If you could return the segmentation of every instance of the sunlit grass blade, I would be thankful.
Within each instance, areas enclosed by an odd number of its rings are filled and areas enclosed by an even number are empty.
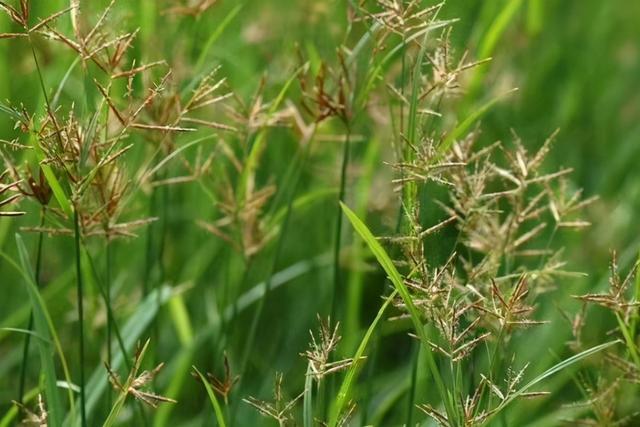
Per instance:
[[[236,197],[239,201],[244,199],[248,184],[249,178],[253,176],[259,165],[259,160],[264,151],[264,148],[267,141],[267,135],[268,129],[261,129],[258,133],[253,142],[242,172],[236,191]],[[299,74],[304,70],[304,66],[301,66],[289,77],[270,106],[267,113],[267,119],[271,118],[277,111],[294,81],[298,78]]]
[[[194,68],[197,71],[201,71],[207,59],[208,55],[215,43],[224,32],[225,30],[242,9],[243,5],[241,2],[235,6],[216,27],[215,31],[210,35],[204,44],[196,62]]]
[[[515,392],[508,396],[505,400],[500,403],[487,422],[512,402],[521,396],[533,387],[548,378],[559,372],[584,359],[621,342],[619,340],[615,340],[589,348],[558,363],[545,371],[527,383]]]
[[[364,335],[353,358],[354,362],[347,372],[339,390],[332,408],[328,425],[331,427],[337,426],[341,414],[351,399],[352,389],[360,366],[360,362],[378,324],[382,318],[388,307],[396,296],[399,291],[395,290],[388,296]]]
[[[226,423],[222,409],[214,392],[206,377],[194,366],[191,368],[196,372],[205,388],[207,392],[209,398],[216,417],[217,422],[219,427],[226,427]]]
[[[45,162],[46,158],[44,153],[38,143],[37,138],[33,133],[30,138],[32,146],[34,150],[41,169],[52,191],[54,196],[60,207],[67,216],[71,217],[72,213],[71,204],[63,188],[50,165]]]
[[[123,408],[129,394],[129,390],[132,386],[137,377],[129,375],[126,382],[122,384],[122,388],[103,425],[103,427],[111,427],[115,423]],[[142,363],[145,354],[149,345],[149,340],[147,340],[140,350],[137,353],[132,370],[132,372],[138,372]]]
[[[509,95],[515,92],[518,89],[513,89],[490,100],[484,104],[470,114],[452,130],[447,135],[438,147],[438,152],[441,156],[447,153],[451,148],[457,139],[463,136],[468,131],[470,127],[493,107],[497,103]]]
[[[177,294],[168,301],[168,306],[173,325],[177,333],[181,345],[188,345],[192,342],[194,333],[193,334],[193,329],[187,308],[182,294]]]
[[[19,409],[17,405],[12,405],[11,407],[0,420],[0,427],[9,427],[17,424],[13,421],[19,416]],[[36,398],[40,392],[40,388],[37,387],[32,389],[25,393],[23,401],[23,404],[28,404]]]
[[[524,0],[508,0],[504,7],[492,23],[488,29],[480,44],[478,55],[481,58],[486,58],[492,54],[501,37],[520,8]]]
[[[406,306],[414,326],[416,332],[426,350],[425,353],[431,374],[435,382],[439,394],[445,405],[449,419],[456,419],[456,412],[454,404],[451,399],[451,395],[446,390],[445,385],[434,359],[432,351],[429,345],[429,339],[427,335],[419,313],[413,302],[412,298],[400,274],[397,270],[391,259],[372,233],[353,211],[343,204],[342,207],[346,215],[354,228],[360,236],[367,244],[380,264],[383,268]]]
[[[307,368],[305,379],[304,393],[303,400],[303,427],[313,427],[313,377],[310,363]]]

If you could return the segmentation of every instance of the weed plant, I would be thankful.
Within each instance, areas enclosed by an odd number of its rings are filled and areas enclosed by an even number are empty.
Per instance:
[[[546,15],[565,6],[539,1],[487,2],[482,6],[402,0],[236,4],[213,0],[139,3],[17,0],[1,2],[0,42],[6,58],[0,58],[2,115],[0,194],[0,240],[6,301],[0,302],[0,406],[5,410],[0,425],[83,426],[249,425],[310,426],[388,425],[465,426],[637,425],[640,370],[637,240],[593,241],[601,227],[617,227],[603,212],[612,203],[580,188],[583,165],[559,153],[569,140],[554,125],[519,128],[504,121],[505,112],[533,89],[517,90],[500,50],[524,13],[527,38],[542,37]],[[607,253],[603,245],[628,247],[620,258],[613,252],[607,290],[579,270],[599,276]],[[591,266],[581,263],[578,241],[592,244]],[[294,15],[312,32],[291,31]],[[27,89],[5,91],[11,80]],[[618,171],[625,171],[624,160],[612,159]],[[633,209],[634,192],[622,206]]]

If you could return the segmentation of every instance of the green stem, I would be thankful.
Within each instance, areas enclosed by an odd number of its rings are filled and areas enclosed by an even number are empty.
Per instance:
[[[337,212],[334,239],[333,277],[333,289],[331,295],[331,318],[335,318],[337,314],[337,302],[336,294],[338,293],[340,285],[340,265],[341,239],[343,223],[343,213],[340,204],[345,202],[346,186],[348,167],[350,155],[350,128],[347,123],[347,129],[346,138],[343,149],[343,154],[340,179],[340,183],[337,207]]]
[[[18,400],[22,405],[24,402],[24,393],[26,381],[26,376],[28,365],[28,358],[31,334],[26,334],[24,343],[19,388]],[[36,285],[40,288],[40,275],[41,269],[43,238],[44,234],[41,230],[38,235],[38,239],[36,255],[36,262],[35,277]],[[34,324],[33,312],[30,312],[27,329],[28,331],[32,331]],[[41,214],[40,227],[43,227],[45,218],[45,207],[42,205]]]
[[[414,350],[414,355],[412,363],[412,370],[410,387],[408,399],[407,418],[406,426],[409,427],[413,425],[413,411],[415,399],[415,394],[417,382],[418,372],[418,367],[420,350],[420,346],[418,344]]]
[[[85,381],[84,365],[85,361],[84,336],[84,321],[83,298],[83,283],[81,267],[80,236],[80,221],[77,208],[77,205],[74,209],[74,236],[76,259],[77,297],[78,311],[79,354],[79,358],[80,380],[79,385],[80,389],[81,415],[81,422],[82,427],[87,427],[86,410]]]
[[[99,290],[105,302],[108,317],[112,319],[111,326],[111,331],[115,335],[118,346],[123,355],[123,360],[128,371],[130,371],[132,367],[129,355],[124,344],[124,342],[115,318],[111,305],[106,303],[107,299],[107,295],[106,286],[101,281],[101,276],[98,275],[97,269],[94,261],[90,254],[87,251],[87,260],[92,274],[98,285]]]
[[[107,326],[106,324],[107,332],[107,363],[110,367],[112,364],[112,349],[111,345],[112,339],[112,326],[113,320],[112,315],[111,292],[111,270],[112,262],[111,245],[108,237],[107,236],[105,252],[105,262],[106,266],[105,277],[106,284],[105,285],[105,303],[107,311]],[[107,402],[110,408],[112,405],[112,391],[109,387]]]
[[[131,359],[125,347],[124,341],[114,315],[111,305],[107,303],[107,287],[102,281],[102,276],[99,275],[94,261],[90,253],[87,251],[86,253],[88,264],[95,281],[97,282],[99,290],[106,306],[108,319],[111,319],[111,330],[115,337],[119,348],[122,354],[127,371],[131,371],[132,368]],[[148,421],[141,403],[139,400],[136,400],[136,409],[143,426],[148,426]],[[86,246],[83,241],[83,246],[86,252]],[[110,340],[108,346],[112,348]],[[112,402],[109,402],[109,406],[111,406]],[[113,354],[112,349],[110,354]]]
[[[263,311],[271,292],[273,277],[280,262],[289,225],[293,208],[293,204],[301,173],[303,171],[311,152],[313,138],[316,128],[315,126],[310,132],[304,146],[298,169],[292,169],[292,187],[287,197],[287,206],[280,233],[277,241],[274,255],[269,275],[265,283],[265,291],[257,305],[247,338],[244,352],[241,363],[240,378],[237,385],[237,390],[241,390],[241,385],[246,372],[249,357],[252,353],[258,326],[262,318]],[[236,403],[232,416],[231,425],[234,425],[235,417],[237,410],[237,405]]]
[[[330,319],[336,319],[338,310],[337,305],[337,295],[340,289],[341,276],[340,269],[341,240],[343,224],[343,213],[340,204],[345,202],[346,186],[349,160],[350,158],[350,139],[351,131],[348,122],[346,122],[346,139],[344,143],[340,180],[339,192],[337,202],[337,212],[334,239],[333,262],[333,286],[330,299],[331,303]],[[330,401],[330,396],[333,391],[333,377],[329,377],[324,385],[324,412],[328,414],[328,405]]]

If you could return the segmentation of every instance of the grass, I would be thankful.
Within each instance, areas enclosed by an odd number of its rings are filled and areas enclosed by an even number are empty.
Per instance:
[[[640,375],[638,237],[635,214],[640,209],[638,137],[640,55],[637,46],[640,6],[619,0],[462,2],[384,1],[283,1],[78,2],[13,0],[0,3],[0,271],[6,288],[0,306],[0,408],[2,426],[46,420],[49,426],[351,425],[542,426],[569,422],[635,426]]]

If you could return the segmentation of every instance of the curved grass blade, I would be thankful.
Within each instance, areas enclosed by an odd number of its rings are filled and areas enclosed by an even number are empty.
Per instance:
[[[45,305],[39,293],[36,285],[33,271],[30,264],[28,252],[20,235],[16,234],[16,239],[21,265],[33,311],[35,331],[38,337],[37,344],[40,356],[42,374],[44,385],[44,393],[47,404],[50,424],[54,427],[62,426],[63,410],[56,384],[57,380],[54,363],[51,333],[53,326]]]
[[[216,29],[209,37],[205,43],[203,48],[199,55],[194,68],[196,71],[200,71],[204,65],[207,59],[207,55],[215,43],[222,34],[227,27],[238,14],[242,8],[244,4],[238,4],[232,9],[222,21],[221,23],[217,25]]]
[[[19,408],[14,404],[6,413],[0,421],[0,427],[9,427],[15,425],[14,419],[19,415]],[[25,393],[24,398],[23,404],[28,404],[37,397],[40,392],[40,388],[37,387],[32,389]]]
[[[46,180],[50,187],[56,200],[65,214],[69,217],[72,215],[71,205],[65,193],[52,168],[45,162],[46,158],[44,153],[38,142],[34,131],[32,131],[29,139],[36,155],[37,160]]]
[[[507,96],[518,90],[516,89],[512,89],[490,100],[469,115],[450,132],[449,132],[444,140],[438,147],[439,158],[440,157],[445,154],[452,146],[457,139],[464,135],[471,125],[477,121],[481,117],[497,103]]]
[[[495,49],[504,33],[523,3],[523,0],[508,0],[503,8],[493,21],[482,39],[479,43],[478,58],[488,58],[494,53]],[[481,66],[476,69],[471,79],[467,92],[471,96],[477,92],[481,85],[483,78],[486,73],[487,68]],[[534,0],[530,0],[532,3]]]
[[[268,129],[262,128],[256,137],[252,145],[239,181],[238,189],[236,191],[238,200],[243,200],[249,180],[253,175],[258,166],[260,157],[264,149],[266,142],[266,136]],[[303,65],[296,70],[286,82],[279,92],[277,96],[272,103],[267,113],[267,119],[271,118],[277,111],[290,87],[297,78],[300,73],[304,70],[305,66]]]
[[[457,419],[455,406],[451,396],[447,391],[443,380],[434,359],[432,351],[429,345],[429,340],[420,316],[415,306],[401,275],[397,270],[391,259],[372,233],[362,221],[357,216],[354,212],[345,205],[341,204],[344,211],[354,228],[360,236],[367,244],[374,255],[389,277],[392,283],[405,304],[410,316],[415,330],[422,344],[425,348],[425,356],[432,376],[435,382],[440,396],[444,403],[448,417],[451,421]]]
[[[128,397],[130,388],[136,379],[134,375],[129,375],[121,390],[117,399],[102,427],[111,427],[117,419]],[[149,340],[147,340],[142,348],[138,353],[135,359],[135,363],[132,372],[138,372],[146,351],[149,345]]]
[[[382,318],[386,310],[398,293],[397,288],[387,298],[379,310],[376,316],[366,332],[353,358],[354,362],[349,369],[341,385],[337,396],[331,411],[330,419],[328,423],[329,427],[336,427],[341,413],[348,403],[351,396],[351,390],[357,374],[360,363],[359,362],[362,358],[375,329]]]
[[[219,427],[227,427],[224,419],[224,415],[221,407],[214,392],[211,387],[208,381],[197,368],[194,366],[192,367],[199,377],[203,384],[206,390],[210,400],[215,413],[216,419]]]
[[[503,401],[486,421],[487,425],[491,419],[508,405],[516,399],[521,396],[534,386],[551,376],[588,357],[621,342],[619,339],[598,345],[570,357],[558,363],[533,379]]]
[[[163,287],[149,293],[145,299],[138,305],[138,309],[129,319],[121,330],[122,337],[126,348],[130,352],[156,315],[158,310],[158,300],[163,304],[175,294],[170,287]],[[86,384],[86,389],[88,393],[86,406],[87,414],[89,418],[100,402],[108,384],[107,375],[103,367],[99,366],[92,374]],[[111,369],[117,371],[123,365],[124,359],[123,355],[119,352],[113,357]],[[115,347],[117,343],[111,344]]]
[[[196,333],[192,342],[187,346],[183,347],[173,360],[168,363],[168,369],[175,373],[166,390],[169,397],[177,398],[184,385],[184,380],[188,375],[196,351],[206,344],[213,334],[220,330],[221,326],[227,323],[235,316],[243,312],[262,299],[267,289],[267,282],[261,282],[246,291],[234,302],[230,302],[228,306],[204,328],[200,328]],[[271,290],[273,291],[317,269],[322,269],[330,266],[330,253],[325,253],[314,258],[296,263],[274,274],[271,280]],[[171,414],[175,407],[174,405],[166,405],[158,408],[154,422],[154,426],[163,427],[167,425]]]
[[[519,10],[523,2],[522,0],[509,0],[505,6],[492,23],[480,44],[478,57],[483,58],[488,57],[493,53],[498,42],[510,23],[518,10]]]

